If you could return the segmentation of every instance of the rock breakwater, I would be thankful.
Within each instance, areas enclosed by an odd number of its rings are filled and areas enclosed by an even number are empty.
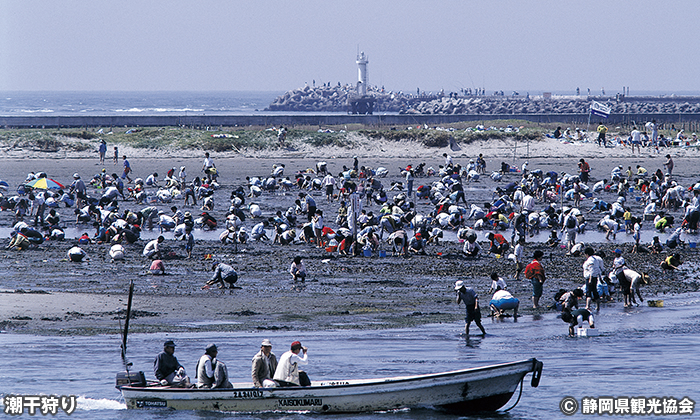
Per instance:
[[[606,97],[587,97],[583,96],[546,99],[541,97],[503,96],[486,96],[447,94],[434,94],[415,95],[399,92],[389,92],[375,88],[368,90],[368,95],[375,99],[374,111],[378,113],[423,114],[427,115],[444,114],[496,115],[519,114],[585,114],[589,112],[591,102],[595,100],[610,106],[612,114],[700,114],[700,97],[646,97],[642,98]],[[356,95],[351,85],[314,87],[308,86],[290,91],[272,101],[267,110],[274,111],[327,112],[349,112],[348,101]]]

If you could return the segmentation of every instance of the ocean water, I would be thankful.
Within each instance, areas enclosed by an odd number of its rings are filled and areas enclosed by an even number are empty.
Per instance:
[[[229,91],[227,92],[0,92],[0,115],[6,116],[97,115],[105,116],[120,115],[210,115],[251,114],[261,111],[284,92]]]
[[[474,335],[467,340],[463,335],[463,308],[455,309],[455,322],[405,329],[374,331],[272,332],[231,332],[172,334],[135,334],[129,336],[128,353],[135,370],[142,370],[152,379],[152,361],[168,338],[177,342],[176,355],[192,377],[196,361],[208,343],[215,342],[220,350],[219,357],[227,363],[233,381],[248,381],[251,360],[263,338],[270,338],[279,357],[291,342],[298,339],[309,348],[310,363],[305,369],[313,379],[333,379],[379,377],[437,372],[537,357],[545,363],[539,388],[530,388],[528,374],[519,404],[509,412],[470,416],[474,419],[519,419],[596,418],[600,415],[582,414],[581,408],[571,417],[564,416],[558,407],[563,397],[573,397],[580,405],[584,397],[668,398],[700,400],[697,348],[700,344],[700,292],[679,296],[663,296],[664,308],[640,307],[630,309],[604,308],[595,320],[601,336],[584,338],[567,337],[567,326],[554,312],[501,320],[484,319],[486,337]],[[364,420],[389,419],[444,420],[458,417],[427,409],[344,415],[318,415],[306,413],[238,413],[175,411],[166,409],[126,410],[120,394],[114,387],[115,373],[122,369],[119,353],[120,337],[113,335],[83,337],[0,334],[0,395],[77,395],[77,410],[69,417],[59,410],[55,418],[96,419],[155,419],[193,420],[206,418],[265,419],[343,419]],[[698,418],[694,415],[652,415],[651,418]],[[516,394],[507,406],[515,402]]]

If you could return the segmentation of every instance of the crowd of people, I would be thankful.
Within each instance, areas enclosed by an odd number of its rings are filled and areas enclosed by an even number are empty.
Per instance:
[[[479,203],[465,193],[467,184],[479,183],[486,174],[486,160],[480,155],[463,166],[447,153],[443,154],[444,164],[435,169],[422,163],[399,168],[399,181],[385,186],[386,168],[361,166],[357,157],[338,169],[321,160],[312,168],[300,168],[291,176],[285,176],[286,164],[274,164],[268,176],[245,176],[245,185],[233,186],[230,197],[221,197],[220,174],[209,152],[205,154],[200,176],[189,179],[185,166],[169,169],[161,182],[158,172],[150,171],[145,180],[135,176],[126,155],[121,156],[122,175],[101,170],[87,182],[76,172],[69,187],[40,189],[28,187],[29,182],[48,177],[46,173],[30,173],[15,195],[2,195],[0,207],[13,213],[13,227],[8,249],[23,250],[40,245],[45,240],[67,241],[67,260],[78,263],[89,260],[89,243],[108,243],[110,262],[130,258],[129,249],[140,245],[142,231],[156,229],[161,235],[146,242],[139,255],[151,264],[152,274],[165,274],[165,261],[173,257],[166,234],[185,244],[186,258],[193,258],[196,231],[216,231],[221,244],[237,246],[252,241],[266,242],[273,246],[310,246],[343,257],[378,255],[388,247],[394,256],[429,255],[431,246],[445,240],[451,231],[466,261],[493,256],[514,261],[513,279],[519,281],[522,275],[532,283],[532,309],[539,309],[545,277],[539,248],[527,265],[528,240],[542,231],[552,232],[544,245],[554,248],[564,245],[568,257],[586,256],[583,282],[587,298],[586,311],[599,302],[613,291],[621,291],[625,306],[634,304],[645,276],[613,263],[614,276],[604,274],[604,257],[577,239],[589,228],[603,230],[607,241],[615,241],[619,231],[631,235],[633,246],[629,252],[657,254],[683,246],[686,235],[697,233],[700,216],[700,183],[688,186],[678,184],[670,153],[660,169],[652,172],[638,165],[635,171],[616,165],[608,176],[592,169],[584,158],[573,173],[531,169],[527,161],[518,169],[504,162],[486,178],[495,185],[490,200]],[[234,288],[240,277],[235,268],[225,261],[211,261],[212,276],[202,287]],[[518,310],[505,287],[501,287],[489,306],[494,314],[503,315],[507,309]],[[292,260],[288,271],[293,282],[304,282],[310,274],[299,255]],[[657,235],[649,246],[641,245],[641,227],[648,223],[660,234],[672,231],[663,245]],[[270,208],[262,198],[274,195],[293,198],[285,210]],[[659,261],[661,268],[672,273],[682,262],[678,253],[670,253]],[[66,224],[95,229],[75,239],[65,238]],[[478,296],[459,290],[460,301],[478,310]],[[224,221],[217,221],[213,214],[224,202]],[[66,220],[64,207],[73,209],[75,220]],[[100,147],[100,162],[104,164],[104,149]],[[632,203],[644,211],[635,215]],[[415,181],[425,181],[414,190]],[[476,321],[474,314],[466,316]]]

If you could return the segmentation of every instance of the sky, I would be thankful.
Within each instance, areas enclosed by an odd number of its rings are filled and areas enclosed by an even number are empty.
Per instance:
[[[527,92],[537,94],[546,91],[574,93],[576,88],[598,94],[603,88],[609,96],[629,86],[631,94],[642,91],[669,92],[700,92],[700,55],[698,51],[700,1],[600,0],[574,1],[551,0],[415,1],[352,0],[255,1],[221,0],[0,0],[0,91],[283,91],[314,83],[356,83],[358,49],[368,54],[369,84],[395,91],[458,91],[463,88]]]

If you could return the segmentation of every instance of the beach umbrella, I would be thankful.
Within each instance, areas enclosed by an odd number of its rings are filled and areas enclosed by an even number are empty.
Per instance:
[[[39,178],[34,180],[24,185],[36,189],[61,189],[65,188],[63,185],[52,179],[48,178]]]

